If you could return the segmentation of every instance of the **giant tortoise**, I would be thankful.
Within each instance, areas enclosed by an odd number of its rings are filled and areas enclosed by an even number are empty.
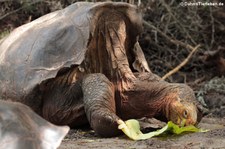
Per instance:
[[[56,149],[60,144],[62,140],[69,130],[69,126],[56,126],[50,123],[42,118],[31,110],[30,108],[23,104],[17,102],[3,101],[1,99],[0,104],[0,148],[3,149]]]
[[[170,120],[177,124],[186,123],[184,125],[197,124],[201,117],[201,113],[193,92],[191,88],[184,84],[169,83],[162,80],[156,75],[151,72],[149,68],[141,48],[138,43],[138,38],[142,30],[142,18],[140,13],[136,7],[127,3],[115,2],[101,2],[97,3],[79,2],[64,9],[46,15],[16,29],[8,36],[1,41],[0,50],[0,94],[2,99],[20,102],[29,106],[37,113],[48,121],[58,125],[67,125],[73,128],[89,123],[96,133],[101,136],[108,137],[117,135],[121,132],[118,128],[118,121],[142,117],[155,118],[166,121]]]

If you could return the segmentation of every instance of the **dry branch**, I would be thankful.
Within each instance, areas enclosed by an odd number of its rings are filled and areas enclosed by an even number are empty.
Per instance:
[[[198,45],[191,50],[193,51],[191,51],[186,59],[183,59],[185,60],[172,70],[170,71],[161,78],[164,80],[170,76],[175,73],[185,65],[187,64],[187,63],[190,59],[194,53],[200,46],[201,45]]]

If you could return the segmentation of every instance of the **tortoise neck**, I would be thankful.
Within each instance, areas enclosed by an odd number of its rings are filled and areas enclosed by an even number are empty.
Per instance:
[[[153,118],[153,117],[157,118],[161,120],[167,120],[168,110],[171,99],[173,99],[173,92],[171,92],[171,89],[167,83],[164,84],[162,81],[160,84],[152,84],[148,82],[141,85],[137,85],[137,86],[134,85],[132,89],[124,91],[121,98],[121,108],[120,106],[121,111],[120,114],[123,119],[138,118],[144,117]]]
[[[157,99],[152,99],[146,100],[142,95],[137,93],[137,95],[129,95],[127,96],[132,96],[134,97],[127,99],[129,100],[122,100],[121,105],[121,110],[119,114],[120,115],[122,119],[129,119],[136,118],[136,119],[144,117],[151,118],[155,117],[159,118],[163,120],[166,118],[166,112],[165,108],[167,104],[165,99],[161,98]],[[127,97],[126,94],[125,97]]]

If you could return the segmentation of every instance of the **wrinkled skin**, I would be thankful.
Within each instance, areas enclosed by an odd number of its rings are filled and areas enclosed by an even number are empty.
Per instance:
[[[43,149],[56,149],[60,144],[62,140],[69,130],[70,129],[66,126],[62,127],[56,126],[48,122],[39,116],[35,113],[28,107],[23,104],[14,102],[14,103],[6,101],[0,101],[0,148],[5,149],[38,149],[36,148]]]
[[[94,15],[94,26],[91,26],[91,33],[87,43],[87,50],[84,58],[79,65],[71,65],[67,68],[63,67],[58,71],[56,76],[48,78],[47,77],[39,83],[27,94],[20,101],[28,105],[37,113],[52,123],[59,125],[68,125],[73,128],[79,126],[89,123],[96,133],[102,136],[107,137],[115,136],[119,134],[118,125],[118,120],[124,120],[132,118],[153,117],[166,121],[172,120],[175,124],[195,125],[201,118],[200,112],[193,91],[187,86],[183,84],[171,84],[162,80],[151,72],[144,57],[142,50],[137,41],[142,28],[142,24],[139,13],[134,7],[128,4],[120,3],[99,3],[98,11],[91,11]],[[90,3],[88,7],[94,4]],[[36,70],[30,69],[31,72]],[[85,9],[88,6],[84,5]],[[46,31],[43,28],[42,32]]]

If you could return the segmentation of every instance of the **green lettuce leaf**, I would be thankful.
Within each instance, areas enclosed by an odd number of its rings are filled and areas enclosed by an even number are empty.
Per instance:
[[[158,136],[167,132],[174,134],[180,134],[186,132],[205,132],[208,130],[203,130],[196,127],[192,125],[186,126],[181,127],[177,125],[170,121],[167,124],[167,125],[160,129],[155,131],[144,134],[140,131],[140,126],[138,121],[133,119],[123,122],[124,121],[120,120],[118,121],[119,127],[118,125],[118,129],[121,129],[130,139],[135,140],[143,140],[151,138],[155,136]]]

